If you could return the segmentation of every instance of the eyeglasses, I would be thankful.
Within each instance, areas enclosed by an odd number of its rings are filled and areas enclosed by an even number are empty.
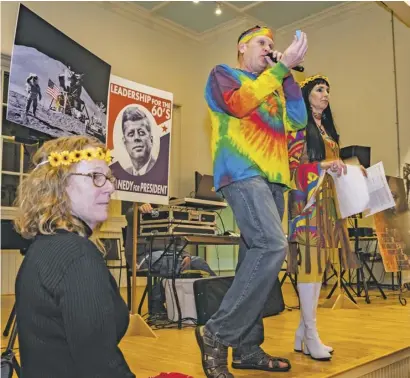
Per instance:
[[[93,172],[88,174],[80,173],[71,173],[71,175],[84,176],[92,178],[93,182],[93,184],[97,187],[103,187],[108,179],[115,187],[116,179],[112,174],[106,175],[105,174],[98,172]]]

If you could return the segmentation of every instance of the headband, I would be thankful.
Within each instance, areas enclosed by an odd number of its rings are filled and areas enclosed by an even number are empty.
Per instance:
[[[318,75],[311,76],[307,78],[303,81],[300,83],[300,87],[302,88],[308,84],[308,83],[312,82],[317,79],[321,79],[325,80],[330,86],[329,78],[323,75],[318,74]]]
[[[108,165],[112,159],[110,150],[106,150],[100,147],[96,148],[90,148],[83,150],[79,150],[56,152],[52,152],[48,155],[47,159],[39,163],[35,168],[36,169],[40,166],[44,165],[48,163],[53,167],[64,166],[68,166],[74,163],[77,163],[82,160],[88,160],[88,161],[96,159],[106,161]]]
[[[238,40],[238,44],[242,43],[246,43],[250,41],[253,37],[260,36],[264,36],[268,37],[273,40],[273,36],[272,32],[269,28],[265,27],[261,27],[257,26],[257,27],[251,29],[243,35],[241,37],[239,41]]]

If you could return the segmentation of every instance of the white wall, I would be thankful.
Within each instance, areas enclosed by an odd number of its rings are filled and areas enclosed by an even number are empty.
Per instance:
[[[398,92],[399,114],[399,123],[400,127],[399,136],[401,161],[401,165],[405,162],[410,163],[410,28],[406,27],[403,23],[395,20],[395,43],[397,62],[397,84]],[[402,174],[402,169],[400,173]]]
[[[342,146],[353,145],[371,146],[372,163],[383,161],[387,174],[398,175],[397,141],[393,67],[393,52],[390,14],[373,2],[367,3],[351,3],[341,9],[342,13],[335,15],[329,12],[326,17],[316,17],[279,30],[276,36],[276,48],[283,52],[293,38],[294,30],[301,29],[307,33],[309,46],[308,52],[304,63],[306,76],[318,73],[327,74],[331,83],[331,105],[337,127],[341,135]],[[410,29],[396,20],[395,22],[400,132],[400,147],[402,160],[406,157],[410,160]],[[240,27],[216,39],[205,48],[204,53],[207,58],[204,62],[204,75],[216,64],[223,62],[234,65],[236,60],[235,44],[238,36],[246,27]]]
[[[212,42],[202,45],[186,38],[151,27],[144,22],[136,22],[107,10],[98,3],[84,2],[49,2],[27,2],[28,7],[72,38],[112,65],[112,73],[138,82],[174,92],[175,103],[181,104],[181,144],[174,143],[173,148],[178,150],[181,162],[180,195],[186,195],[193,190],[193,171],[198,170],[204,173],[212,173],[210,153],[210,124],[203,95],[208,73],[214,65],[220,63],[236,64],[235,44],[238,36],[248,25],[240,26],[213,38]],[[280,30],[277,34],[277,48],[283,51],[292,38],[295,28],[301,28],[308,34],[309,48],[305,63],[306,74],[323,73],[330,77],[332,96],[331,103],[343,145],[368,145],[372,147],[372,162],[383,161],[388,174],[398,174],[397,142],[391,29],[390,14],[373,2],[365,3],[351,3],[341,8],[338,14],[327,12],[326,17],[315,17]],[[396,20],[395,24],[396,40],[401,159],[410,161],[410,72],[409,68],[410,50],[410,29]],[[11,54],[18,2],[2,2],[1,43],[1,53]]]

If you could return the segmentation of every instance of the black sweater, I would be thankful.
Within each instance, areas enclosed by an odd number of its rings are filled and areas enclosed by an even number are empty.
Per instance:
[[[106,266],[102,255],[91,241],[74,233],[59,229],[55,235],[38,235],[28,250],[18,274],[16,282],[16,309],[22,372],[22,378],[127,378],[136,377],[130,370],[118,346],[127,329],[129,321],[129,314],[127,306],[121,297],[114,279]]]

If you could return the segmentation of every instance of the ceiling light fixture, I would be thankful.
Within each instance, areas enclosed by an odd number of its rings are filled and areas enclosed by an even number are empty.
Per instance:
[[[215,10],[215,14],[219,16],[220,14],[221,16],[222,12],[221,6],[218,2],[217,5],[217,6]]]
[[[194,0],[193,3],[197,4],[198,2],[199,4],[199,0]]]

